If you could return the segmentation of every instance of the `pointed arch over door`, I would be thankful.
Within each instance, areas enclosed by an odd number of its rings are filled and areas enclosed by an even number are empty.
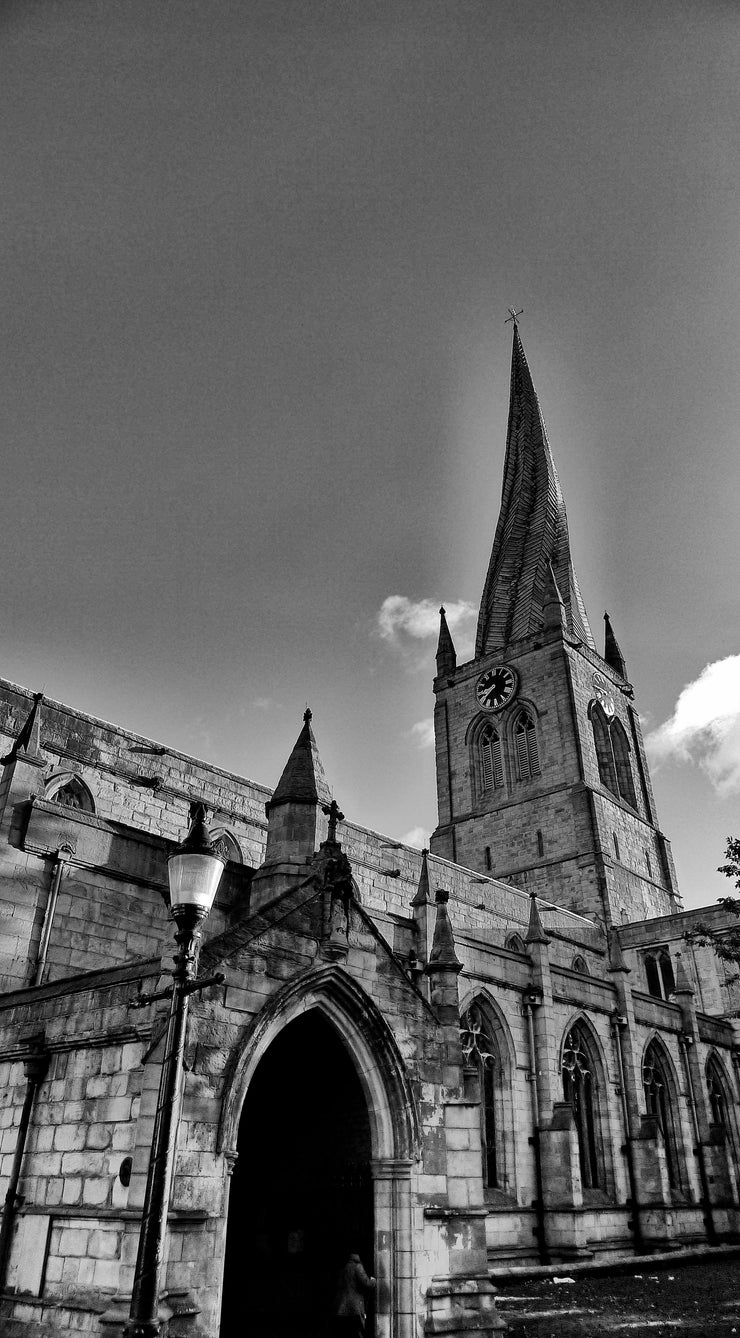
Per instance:
[[[282,1233],[283,1266],[288,1267],[287,1251],[302,1251],[322,1236],[331,1244],[311,1311],[307,1301],[299,1321],[305,1337],[322,1335],[332,1260],[328,1256],[353,1235],[371,1256],[363,1261],[378,1279],[375,1330],[379,1338],[411,1338],[412,1294],[411,1255],[397,1244],[411,1232],[410,1176],[414,1153],[418,1146],[418,1125],[414,1098],[396,1042],[380,1013],[361,987],[336,965],[329,965],[296,980],[275,996],[249,1028],[234,1056],[223,1099],[218,1148],[230,1162],[251,1156],[250,1130],[264,1128],[266,1139],[274,1128],[282,1131],[279,1154],[295,1167],[295,1178],[281,1171],[280,1184],[295,1225]],[[241,1338],[233,1315],[234,1279],[239,1277],[232,1239],[239,1240],[239,1215],[256,1213],[255,1202],[248,1205],[235,1180],[229,1207],[230,1239],[224,1288],[224,1324],[220,1338]],[[290,1114],[317,1130],[315,1140],[290,1139]],[[324,1210],[309,1192],[312,1175],[332,1185]],[[263,1202],[267,1202],[269,1181],[260,1181],[265,1159],[262,1149],[259,1162],[252,1164]],[[278,1230],[273,1212],[268,1243],[274,1265]],[[299,1078],[310,1055],[316,1056],[316,1075]],[[278,1338],[275,1317],[264,1338]],[[325,1159],[324,1175],[315,1154],[318,1147]],[[297,1082],[291,1086],[291,1056]]]

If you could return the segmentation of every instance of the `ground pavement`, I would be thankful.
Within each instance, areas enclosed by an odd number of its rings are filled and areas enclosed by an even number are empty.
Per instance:
[[[618,1275],[562,1269],[547,1277],[495,1279],[499,1288],[498,1311],[509,1325],[508,1338],[597,1338],[615,1334],[630,1338],[721,1338],[735,1334],[740,1338],[740,1258],[735,1255],[705,1255],[698,1259],[632,1260],[627,1270]]]

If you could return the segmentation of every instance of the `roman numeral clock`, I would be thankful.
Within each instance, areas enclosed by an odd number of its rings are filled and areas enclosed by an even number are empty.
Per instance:
[[[496,712],[500,711],[512,700],[516,693],[519,679],[517,671],[513,667],[506,665],[500,665],[485,671],[480,675],[476,683],[475,692],[478,703],[483,709]]]

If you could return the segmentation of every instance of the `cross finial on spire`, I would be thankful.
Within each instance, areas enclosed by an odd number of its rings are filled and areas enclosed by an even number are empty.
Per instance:
[[[506,319],[505,323],[513,322],[515,327],[518,325],[518,317],[525,313],[523,308],[518,311],[513,306],[508,308],[509,315]]]
[[[307,705],[303,717],[304,723],[309,723],[312,718],[312,711]]]
[[[327,806],[323,806],[323,813],[329,818],[328,829],[328,841],[336,844],[336,831],[338,822],[344,820],[344,814],[340,811],[336,800],[332,799],[331,804]]]

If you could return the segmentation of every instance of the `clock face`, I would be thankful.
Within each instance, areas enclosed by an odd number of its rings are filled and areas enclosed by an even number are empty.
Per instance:
[[[502,665],[485,671],[476,682],[476,696],[479,703],[484,709],[498,711],[508,704],[515,695],[518,683],[518,675],[514,669],[506,665]]]

